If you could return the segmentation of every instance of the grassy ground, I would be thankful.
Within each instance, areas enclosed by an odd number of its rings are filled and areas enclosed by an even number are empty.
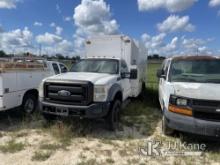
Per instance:
[[[147,88],[144,97],[137,99],[133,99],[129,105],[123,110],[121,131],[113,132],[106,131],[103,121],[91,121],[71,119],[59,120],[53,123],[47,123],[40,114],[36,114],[24,117],[17,111],[12,111],[5,113],[0,113],[0,164],[16,164],[20,165],[33,164],[52,164],[56,165],[73,164],[85,165],[106,164],[163,164],[181,164],[185,165],[192,164],[219,164],[220,160],[220,151],[219,142],[206,141],[202,141],[200,137],[178,133],[172,137],[168,137],[161,134],[161,114],[158,102],[158,81],[156,77],[156,71],[160,66],[160,64],[148,64],[147,74],[148,78]],[[167,146],[166,142],[193,144],[200,144],[204,143],[207,147],[202,156],[186,157],[177,156],[161,157],[144,156],[139,153],[141,147],[145,147],[147,141],[156,141],[163,141],[161,148],[165,150]]]

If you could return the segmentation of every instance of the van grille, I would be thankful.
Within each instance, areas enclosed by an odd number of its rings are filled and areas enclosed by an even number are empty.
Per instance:
[[[86,105],[90,104],[93,100],[93,85],[91,82],[83,81],[76,81],[78,82],[73,81],[75,82],[65,83],[54,83],[46,82],[44,86],[44,89],[45,101],[53,103],[69,105]],[[68,92],[68,95],[63,95],[59,93],[63,91],[66,92]]]
[[[220,111],[220,101],[203,100],[192,100],[193,116],[196,118],[209,121],[215,121],[220,122],[220,114],[219,109]]]

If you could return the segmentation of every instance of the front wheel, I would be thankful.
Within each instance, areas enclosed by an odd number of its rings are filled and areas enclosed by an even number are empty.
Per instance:
[[[108,127],[108,129],[112,131],[114,131],[118,129],[119,128],[120,116],[121,106],[121,102],[118,100],[114,101],[114,102],[111,109],[110,110],[109,114],[107,116],[107,122],[106,120]]]
[[[26,94],[28,95],[25,95],[23,100],[22,107],[22,111],[27,114],[31,114],[36,110],[37,106],[37,97],[31,94]]]
[[[163,114],[162,121],[162,133],[165,135],[169,136],[173,134],[174,132],[174,130],[168,127],[170,126],[167,125],[167,121],[164,115]]]

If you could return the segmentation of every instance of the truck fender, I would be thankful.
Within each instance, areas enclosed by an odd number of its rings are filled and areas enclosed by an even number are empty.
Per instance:
[[[121,86],[118,84],[114,84],[114,86],[113,84],[109,90],[108,94],[107,101],[111,101],[109,102],[113,101],[118,91],[119,92],[124,93],[121,91],[123,91]]]

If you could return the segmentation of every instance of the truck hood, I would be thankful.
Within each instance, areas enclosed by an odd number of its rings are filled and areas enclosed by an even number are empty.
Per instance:
[[[98,73],[93,73],[77,72],[69,72],[67,73],[61,74],[50,77],[47,79],[45,80],[48,81],[53,81],[51,82],[58,81],[89,81],[93,83],[93,84],[100,85],[104,85],[110,81],[117,79],[118,75],[114,75]]]
[[[173,86],[175,91],[175,95],[180,96],[197,99],[214,100],[220,100],[220,84],[202,83],[183,83],[175,82],[177,83],[173,83]]]

